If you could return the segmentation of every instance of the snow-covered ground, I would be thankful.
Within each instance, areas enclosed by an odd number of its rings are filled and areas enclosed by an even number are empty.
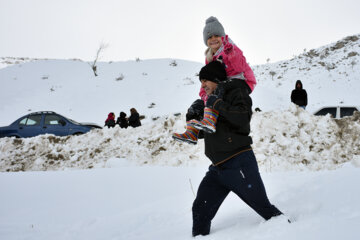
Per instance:
[[[139,167],[120,164],[108,169],[101,169],[48,172],[0,173],[1,196],[0,201],[0,239],[13,240],[25,239],[38,240],[58,239],[87,240],[112,240],[177,239],[182,240],[191,239],[191,208],[194,197],[191,186],[196,190],[201,179],[205,172],[206,167],[161,167],[155,166]],[[230,194],[224,202],[212,224],[211,234],[206,237],[199,237],[195,239],[230,240],[246,239],[297,240],[316,240],[320,239],[335,240],[341,239],[354,240],[359,239],[360,207],[360,189],[357,185],[360,180],[360,169],[346,164],[343,168],[333,171],[262,173],[269,197],[274,204],[288,215],[294,221],[290,225],[283,218],[270,220],[266,222],[234,195]]]
[[[52,110],[78,121],[93,122],[102,125],[109,112],[128,112],[132,106],[146,117],[139,128],[95,130],[80,136],[58,137],[47,135],[24,139],[4,138],[0,140],[0,239],[102,239],[191,239],[191,207],[194,195],[209,163],[203,153],[203,140],[195,146],[172,141],[172,132],[183,132],[185,123],[184,113],[197,96],[200,86],[196,75],[203,64],[181,60],[167,59],[98,63],[98,77],[94,76],[88,63],[78,60],[47,60],[2,58],[0,64],[0,125],[4,126],[29,112],[43,110]],[[292,219],[293,223],[289,224],[281,218],[264,221],[234,195],[230,195],[225,201],[213,222],[211,234],[198,239],[351,239],[359,239],[358,228],[360,221],[360,188],[356,187],[360,179],[360,114],[336,121],[328,116],[319,117],[311,115],[314,110],[325,105],[360,105],[360,98],[357,92],[360,87],[360,39],[356,35],[308,52],[289,60],[252,67],[259,83],[252,95],[254,107],[262,108],[263,112],[255,112],[251,124],[254,149],[270,200]],[[309,106],[305,111],[290,104],[290,94],[297,79],[301,79],[309,97]]]
[[[146,121],[159,116],[164,116],[174,113],[184,113],[189,106],[198,96],[200,85],[197,75],[203,64],[189,61],[174,59],[164,59],[116,62],[98,62],[98,77],[94,76],[89,63],[77,59],[69,60],[60,60],[12,59],[6,58],[0,66],[0,80],[1,84],[0,93],[0,126],[6,126],[26,113],[34,111],[52,110],[80,122],[95,122],[102,126],[109,112],[113,112],[118,116],[121,111],[128,113],[130,108],[135,107],[139,113],[146,116]],[[296,80],[300,79],[308,94],[308,103],[307,109],[310,113],[325,105],[360,105],[360,98],[357,93],[360,86],[360,35],[355,35],[320,48],[311,50],[290,60],[286,60],[274,63],[252,66],[258,82],[255,90],[252,94],[254,108],[258,107],[264,111],[271,111],[281,109],[288,109],[290,102],[290,95],[295,86]],[[247,50],[243,48],[245,56]]]

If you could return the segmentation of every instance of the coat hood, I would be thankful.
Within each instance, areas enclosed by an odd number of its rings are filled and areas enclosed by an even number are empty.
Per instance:
[[[120,112],[120,116],[119,114],[120,118],[126,118],[126,113],[124,112]]]
[[[108,120],[115,120],[115,116],[114,113],[109,113],[107,119]]]
[[[301,81],[299,80],[297,80],[295,85],[295,89],[299,89],[297,88],[298,82],[301,86],[300,87],[300,89],[303,89],[303,86]]]

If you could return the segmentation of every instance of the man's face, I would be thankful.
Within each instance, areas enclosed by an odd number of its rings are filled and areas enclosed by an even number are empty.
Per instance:
[[[201,82],[201,86],[205,91],[207,95],[210,95],[216,88],[218,84],[214,82],[204,79],[202,79]]]

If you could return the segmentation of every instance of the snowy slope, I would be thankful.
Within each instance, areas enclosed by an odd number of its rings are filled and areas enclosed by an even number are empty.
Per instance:
[[[290,100],[291,90],[295,88],[295,83],[297,79],[301,80],[308,94],[308,104],[307,109],[311,112],[328,105],[360,105],[360,98],[358,92],[360,88],[360,35],[354,35],[343,39],[329,45],[307,51],[300,55],[289,60],[255,66],[253,67],[259,85],[253,94],[254,106],[258,106],[262,109],[267,111],[279,108],[287,108]]]
[[[24,58],[8,57],[0,57],[0,69],[3,68],[14,65],[25,63],[31,61],[36,59]]]
[[[29,111],[52,110],[79,121],[94,122],[102,125],[109,111],[114,111],[117,117],[120,111],[128,112],[132,106],[146,116],[141,129],[105,129],[77,137],[55,138],[51,136],[42,136],[24,140],[0,139],[0,170],[5,171],[63,169],[68,168],[88,168],[105,165],[110,158],[121,159],[125,158],[139,164],[156,164],[173,166],[195,164],[207,161],[202,154],[203,144],[201,140],[198,146],[189,146],[172,142],[171,135],[174,131],[182,132],[184,128],[184,114],[178,118],[174,117],[174,113],[184,113],[193,100],[198,98],[200,84],[196,75],[203,64],[181,60],[159,59],[153,60],[99,63],[97,78],[92,72],[89,64],[80,60],[33,60],[1,69],[0,74],[2,84],[0,99],[2,103],[0,110],[2,124],[8,124]],[[307,52],[290,60],[253,67],[259,83],[252,95],[254,106],[266,111],[254,114],[251,133],[259,162],[264,169],[311,169],[336,168],[340,163],[356,160],[360,154],[358,137],[360,132],[358,117],[348,120],[336,121],[328,117],[313,117],[311,108],[334,104],[360,105],[360,98],[357,92],[360,87],[359,47],[360,43],[359,35],[345,38],[335,43]],[[296,109],[289,101],[295,80],[300,78],[308,92],[309,104],[307,111]],[[186,157],[177,153],[186,152]],[[273,77],[268,72],[276,72]],[[334,66],[330,70],[327,65]]]
[[[58,60],[16,59],[6,65],[7,60],[2,62],[3,66],[0,70],[0,80],[1,84],[0,97],[0,126],[7,125],[28,112],[42,110],[52,110],[78,121],[93,122],[102,125],[108,113],[112,111],[118,116],[120,111],[128,113],[130,108],[134,107],[149,120],[153,118],[179,112],[185,112],[188,107],[198,96],[200,84],[196,75],[204,64],[175,59],[165,59],[116,62],[99,62],[98,67],[98,77],[94,76],[89,63],[78,60]],[[307,91],[309,100],[308,111],[312,112],[322,106],[331,104],[360,105],[360,98],[356,92],[360,87],[360,35],[355,35],[320,48],[311,50],[290,60],[256,66],[252,66],[258,82],[257,86],[252,96],[254,108],[258,107],[265,111],[288,108],[290,104],[290,95],[297,79],[302,80],[304,87]],[[171,66],[173,61],[177,62],[177,66]]]
[[[46,110],[52,110],[80,122],[93,122],[103,125],[108,113],[113,112],[118,116],[121,110],[129,114],[129,109],[135,107],[140,114],[144,114],[149,119],[175,112],[184,111],[197,97],[200,87],[200,83],[196,75],[203,64],[181,60],[159,59],[155,60],[98,63],[98,77],[95,77],[88,63],[77,60],[37,60],[0,69],[0,80],[2,85],[0,97],[1,104],[0,111],[0,126],[7,125],[28,112]],[[169,65],[176,60],[177,66]],[[154,108],[149,108],[153,102]],[[117,80],[122,76],[123,80]]]
[[[177,66],[171,66],[173,59],[99,63],[97,78],[93,75],[89,64],[80,60],[47,60],[3,58],[0,64],[0,125],[6,125],[30,111],[52,110],[76,120],[103,124],[108,112],[113,111],[117,117],[120,111],[128,112],[132,106],[146,116],[142,127],[125,129],[120,128],[96,130],[80,136],[58,137],[47,135],[24,139],[4,138],[0,140],[0,239],[12,240],[71,239],[104,240],[191,239],[191,207],[195,192],[210,163],[204,155],[203,140],[196,146],[174,142],[171,138],[171,133],[184,131],[184,114],[174,117],[174,113],[184,113],[193,100],[197,98],[200,85],[196,74],[203,64],[176,59]],[[242,239],[297,240],[340,239],[355,240],[359,238],[358,228],[360,221],[360,188],[356,187],[360,179],[360,114],[341,120],[312,116],[312,110],[324,105],[337,104],[360,105],[360,99],[357,92],[360,88],[359,51],[360,42],[358,34],[320,48],[308,51],[289,60],[252,67],[259,82],[252,96],[254,107],[260,107],[264,112],[255,112],[251,124],[254,149],[269,199],[292,219],[293,223],[289,224],[281,217],[265,222],[233,194],[225,200],[212,224],[211,235],[195,239],[234,240]],[[301,79],[309,96],[309,106],[305,111],[290,104],[290,94],[297,79]]]

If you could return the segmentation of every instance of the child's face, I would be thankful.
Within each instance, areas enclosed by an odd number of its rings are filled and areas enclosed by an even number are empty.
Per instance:
[[[207,42],[208,48],[209,46],[214,54],[220,47],[221,47],[222,43],[221,37],[216,35],[214,35],[208,39]]]
[[[218,84],[214,82],[204,79],[201,79],[201,86],[205,91],[207,95],[210,95],[216,88]]]

